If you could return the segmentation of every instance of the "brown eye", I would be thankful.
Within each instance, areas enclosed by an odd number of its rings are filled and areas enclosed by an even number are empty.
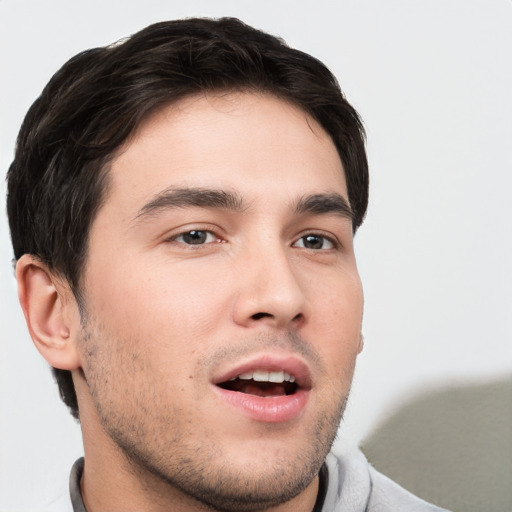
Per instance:
[[[313,250],[323,250],[332,249],[334,246],[333,242],[324,236],[316,234],[311,234],[301,237],[294,245],[295,247],[299,247],[308,249]]]

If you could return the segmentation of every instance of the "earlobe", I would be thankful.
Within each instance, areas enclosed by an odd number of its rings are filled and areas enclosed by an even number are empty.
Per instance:
[[[17,261],[16,272],[19,299],[31,337],[36,347],[50,365],[56,368],[70,370],[80,367],[80,361],[76,345],[76,340],[80,323],[75,320],[78,314],[78,308],[69,287],[41,262],[30,255],[24,255]]]

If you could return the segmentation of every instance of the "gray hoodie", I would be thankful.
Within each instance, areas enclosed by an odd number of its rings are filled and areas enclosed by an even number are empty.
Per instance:
[[[361,451],[355,449],[352,453],[345,455],[339,455],[329,454],[323,469],[325,490],[325,496],[322,507],[318,510],[325,512],[448,512],[445,510],[430,504],[408,492],[397,484],[377,471],[370,465]]]
[[[329,454],[320,474],[320,486],[319,497],[313,512],[448,512],[416,497],[371,467],[361,451],[356,450],[348,455],[339,455]],[[76,460],[70,475],[70,495],[73,507],[73,512],[86,512],[80,493],[80,481],[83,469],[84,458]]]

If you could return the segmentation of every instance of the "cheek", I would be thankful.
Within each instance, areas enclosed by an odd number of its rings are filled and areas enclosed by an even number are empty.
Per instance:
[[[188,346],[193,345],[195,339],[200,339],[210,333],[221,321],[221,315],[226,309],[228,282],[209,272],[190,271],[184,265],[180,266],[158,264],[149,266],[144,269],[141,265],[135,270],[127,265],[116,267],[113,272],[90,275],[90,282],[98,283],[91,290],[87,300],[94,308],[95,315],[101,317],[111,330],[122,336],[128,336],[134,339],[145,339],[147,344],[152,341],[175,345],[181,341]]]
[[[222,321],[222,315],[226,310],[226,304],[229,300],[229,284],[210,269],[206,271],[175,269],[174,268],[147,283],[139,283],[133,292],[144,296],[149,306],[145,307],[146,313],[156,325],[163,329],[171,329],[174,334],[186,337],[193,336],[199,339],[213,331]]]
[[[317,312],[316,319],[313,324],[317,329],[321,329],[324,334],[323,339],[323,348],[327,362],[328,360],[333,368],[348,370],[354,363],[360,347],[363,307],[363,293],[359,276],[355,273],[338,280],[333,280],[328,288],[318,299],[316,308]]]
[[[349,336],[355,328],[358,332],[361,327],[363,308],[363,293],[361,281],[356,270],[348,272],[340,272],[339,274],[330,276],[323,280],[324,286],[316,287],[314,302],[318,313],[328,323],[326,324],[332,326],[337,330],[344,326],[339,333],[346,332]]]

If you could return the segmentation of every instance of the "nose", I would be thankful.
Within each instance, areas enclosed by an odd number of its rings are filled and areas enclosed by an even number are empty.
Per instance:
[[[253,252],[245,259],[239,274],[238,288],[234,308],[234,322],[245,327],[254,327],[265,325],[276,328],[299,328],[306,322],[309,316],[309,305],[303,288],[299,279],[298,270],[293,264],[293,256],[289,252],[293,250],[278,245],[270,250]]]

